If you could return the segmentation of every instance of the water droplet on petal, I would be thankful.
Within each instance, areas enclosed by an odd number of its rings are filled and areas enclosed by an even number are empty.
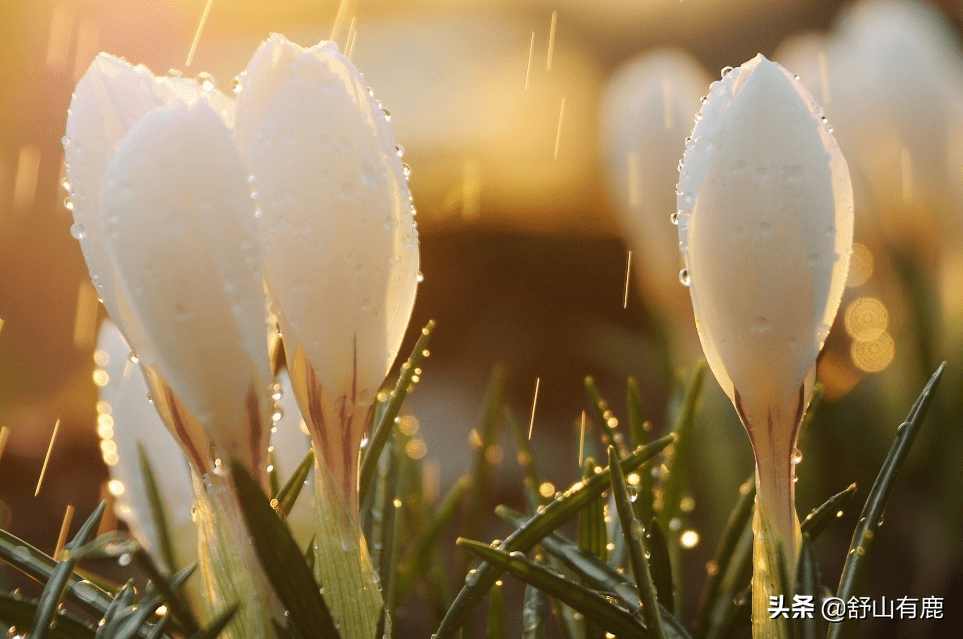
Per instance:
[[[680,283],[687,287],[691,286],[691,277],[687,268],[683,268],[679,273],[679,279]]]

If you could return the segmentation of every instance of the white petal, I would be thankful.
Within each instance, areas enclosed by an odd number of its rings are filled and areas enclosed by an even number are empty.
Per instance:
[[[279,306],[285,346],[293,354],[301,348],[314,367],[329,398],[349,397],[369,406],[397,353],[413,306],[418,270],[418,248],[406,181],[391,130],[354,65],[327,42],[307,51],[276,37],[264,44],[250,63],[238,100],[237,139],[255,174],[267,281]]]
[[[70,187],[74,221],[78,225],[80,244],[92,281],[110,316],[119,324],[131,342],[138,329],[130,317],[123,314],[120,309],[127,306],[122,299],[118,301],[114,276],[107,257],[100,205],[102,181],[108,162],[116,146],[138,120],[154,108],[165,103],[166,99],[156,84],[153,75],[143,66],[134,67],[122,60],[101,52],[95,59],[76,87],[67,116],[65,150],[66,172]]]
[[[822,346],[839,305],[848,269],[853,229],[852,192],[845,162],[809,93],[782,67],[758,56],[713,85],[687,148],[679,183],[680,233],[691,281],[691,294],[699,333],[710,367],[734,403],[738,393],[748,422],[794,405]]]
[[[145,343],[133,345],[143,361],[158,373],[226,455],[238,456],[251,464],[264,465],[269,414],[265,394],[269,371],[264,336],[264,305],[253,212],[246,177],[230,133],[212,107],[202,100],[188,106],[178,100],[141,118],[118,147],[107,170],[102,197],[111,261],[144,331]]]

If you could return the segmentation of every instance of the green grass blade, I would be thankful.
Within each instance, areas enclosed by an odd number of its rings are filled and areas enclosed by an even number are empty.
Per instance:
[[[172,612],[169,611],[162,616],[160,620],[156,623],[154,625],[146,639],[162,639],[164,631],[172,618]]]
[[[133,604],[135,590],[133,581],[131,578],[117,593],[108,607],[103,616],[103,624],[101,628],[108,624],[124,609]]]
[[[314,465],[314,452],[312,447],[306,454],[293,473],[283,486],[274,492],[275,497],[272,501],[272,505],[280,517],[286,518],[290,513]]]
[[[854,483],[828,500],[818,508],[813,510],[801,523],[801,532],[808,534],[813,539],[817,538],[833,520],[837,519],[842,508],[849,502],[856,492],[856,484]]]
[[[240,606],[236,604],[228,609],[211,623],[207,628],[199,630],[192,635],[190,639],[216,639],[227,626]]]
[[[593,413],[599,424],[601,440],[604,448],[615,444],[621,456],[626,454],[624,439],[622,435],[616,430],[619,424],[618,420],[609,408],[608,403],[597,389],[593,378],[589,375],[584,381],[588,395],[593,407]]]
[[[604,499],[600,496],[591,502],[579,512],[579,545],[583,550],[596,556],[605,561],[608,555],[607,550],[608,541],[606,528],[604,506]],[[596,465],[594,459],[590,458],[585,460],[583,476],[583,482],[594,476],[596,472]]]
[[[489,613],[486,626],[487,634],[487,639],[507,639],[504,599],[502,593],[502,585],[501,581],[496,581],[489,593]]]
[[[585,482],[579,482],[545,507],[543,511],[532,517],[525,525],[505,539],[501,548],[507,552],[520,551],[527,552],[544,537],[567,521],[610,487],[610,474],[600,473]],[[483,563],[468,580],[456,598],[436,632],[436,639],[447,639],[453,637],[478,602],[497,579],[501,571],[492,565]],[[668,435],[630,454],[620,462],[623,472],[631,472],[660,453],[675,440],[675,435]]]
[[[666,639],[657,600],[657,595],[647,559],[648,552],[645,546],[643,525],[636,519],[628,493],[625,477],[618,462],[619,458],[617,450],[613,444],[608,447],[609,470],[611,475],[612,491],[631,565],[642,607],[643,619],[652,639]]]
[[[548,611],[548,598],[545,593],[531,585],[527,585],[525,590],[522,615],[522,639],[547,639]]]
[[[693,633],[697,637],[705,637],[710,621],[710,615],[716,604],[722,580],[728,569],[739,540],[750,521],[752,516],[756,491],[754,477],[750,477],[740,487],[740,495],[728,519],[713,558],[710,563],[706,581],[700,600]]]
[[[865,590],[868,567],[868,561],[874,537],[879,525],[882,514],[894,488],[899,472],[934,397],[935,391],[945,368],[945,361],[932,376],[903,423],[898,427],[896,438],[869,494],[856,528],[840,579],[837,596],[845,601]],[[850,639],[856,636],[859,619],[846,619],[839,623],[832,625],[829,630],[829,639]]]
[[[142,548],[140,544],[126,532],[115,530],[110,531],[72,551],[70,557],[76,560],[107,559],[117,558],[123,555],[133,554]]]
[[[261,563],[261,567],[303,639],[332,639],[340,636],[334,622],[302,553],[283,520],[277,516],[257,482],[248,472],[241,461],[231,460],[232,477],[242,514],[253,541],[254,549]]]
[[[177,586],[173,586],[161,572],[150,555],[142,549],[133,555],[137,562],[165,598],[166,604],[172,615],[180,624],[185,634],[192,634],[199,629],[199,625],[192,613],[189,605],[181,596],[182,590]],[[197,562],[179,573],[171,579],[176,583],[183,583],[197,569]]]
[[[276,497],[280,490],[280,474],[277,469],[276,460],[273,449],[269,449],[268,475],[271,494]]]
[[[473,483],[469,494],[462,531],[464,536],[477,537],[483,515],[488,509],[486,501],[492,466],[487,457],[489,447],[497,443],[499,431],[500,419],[502,412],[505,381],[505,369],[499,365],[494,368],[487,388],[480,428],[477,432],[479,439],[476,447],[475,460],[472,471]]]
[[[627,384],[628,419],[630,436],[630,442],[632,449],[648,444],[650,439],[649,430],[649,424],[646,422],[641,399],[635,378],[629,378]],[[653,506],[653,478],[651,473],[638,473],[639,480],[634,487],[637,492],[637,496],[633,504],[636,516],[639,520],[644,522],[651,521],[654,515]]]
[[[653,581],[658,595],[658,600],[662,606],[669,610],[673,610],[675,599],[672,568],[666,539],[656,519],[653,518],[645,532],[644,537],[646,547],[650,554],[648,562]]]
[[[37,604],[38,603],[4,593],[0,593],[0,621],[8,626],[22,628],[28,627],[37,614]],[[55,627],[49,630],[49,638],[54,639],[94,639],[95,631],[81,621],[60,612],[55,619],[56,623]]]
[[[796,639],[822,639],[826,637],[827,631],[827,622],[821,613],[823,599],[821,581],[817,559],[809,535],[803,535],[797,572],[797,580],[795,594],[812,598],[814,612],[811,618],[805,616],[793,620]]]
[[[521,551],[504,552],[482,543],[460,538],[456,544],[476,554],[490,565],[494,565],[519,579],[536,587],[581,613],[588,619],[619,637],[629,639],[633,637],[643,639],[648,636],[644,629],[633,616],[620,607],[612,604],[601,595],[578,584],[567,580],[534,563],[528,561]]]
[[[163,595],[154,590],[149,585],[145,596],[135,608],[127,609],[100,628],[97,634],[98,639],[130,639],[143,629],[147,629],[145,625],[157,609],[163,602]]]
[[[379,420],[374,428],[368,445],[362,452],[359,486],[359,503],[364,504],[370,490],[382,449],[388,440],[403,402],[412,384],[412,378],[423,360],[427,345],[436,323],[432,320],[424,328],[408,360],[402,365],[400,374],[394,390],[390,393],[388,402]]]
[[[65,592],[72,572],[77,563],[76,559],[71,558],[70,554],[88,542],[97,529],[106,509],[106,502],[102,501],[83,525],[75,536],[64,548],[64,559],[57,563],[46,584],[37,606],[37,613],[31,628],[30,635],[32,639],[44,639],[50,631],[49,626]]]
[[[158,546],[157,550],[168,571],[173,572],[179,568],[176,563],[173,547],[169,516],[160,493],[156,479],[149,459],[142,445],[138,441],[138,456],[140,469],[148,499],[148,504],[151,521],[157,534]]]

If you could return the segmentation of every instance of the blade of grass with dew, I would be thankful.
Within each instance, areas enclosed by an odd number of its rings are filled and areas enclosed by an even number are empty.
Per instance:
[[[339,637],[338,630],[302,553],[283,520],[278,517],[256,481],[245,468],[241,461],[231,460],[231,474],[241,511],[263,570],[298,631],[304,639],[330,639]]]
[[[487,639],[507,639],[504,598],[502,592],[502,582],[497,580],[489,592],[489,612],[486,625]]]
[[[71,556],[78,561],[83,560],[112,559],[137,552],[141,547],[137,540],[124,531],[110,531],[72,551]]]
[[[408,360],[402,365],[400,374],[394,390],[389,395],[389,399],[380,418],[374,427],[368,446],[364,448],[359,475],[359,503],[364,504],[372,483],[381,451],[387,442],[403,402],[412,384],[412,378],[424,359],[427,345],[436,323],[432,320],[424,328]]]
[[[432,563],[430,560],[433,552],[444,529],[450,524],[469,489],[472,479],[470,475],[463,475],[449,490],[433,513],[421,536],[417,540],[411,559],[399,572],[398,577],[399,581],[398,592],[402,600],[406,597],[417,577],[425,572]]]
[[[707,566],[707,576],[700,600],[695,622],[693,628],[693,634],[697,637],[704,637],[710,622],[710,615],[715,606],[721,583],[733,557],[739,540],[751,519],[755,500],[755,485],[754,476],[750,476],[740,487],[737,501],[728,519],[713,558]]]
[[[677,436],[677,442],[666,454],[665,466],[668,470],[661,480],[661,507],[657,515],[662,530],[668,532],[667,543],[672,569],[673,583],[683,583],[681,545],[677,530],[681,511],[681,502],[688,483],[696,408],[700,396],[707,367],[705,360],[699,360],[691,376],[673,431]],[[675,593],[673,610],[676,616],[681,616],[683,608],[683,592],[680,587],[679,593]]]
[[[142,444],[138,441],[138,455],[140,470],[143,478],[145,490],[147,494],[149,514],[157,535],[158,545],[157,549],[161,560],[166,566],[168,570],[172,572],[178,569],[173,548],[169,516],[160,493],[150,460]]]
[[[98,527],[106,508],[106,501],[102,501],[70,542],[64,546],[64,559],[58,562],[45,586],[37,607],[37,613],[30,632],[31,639],[44,639],[49,631],[50,623],[61,602],[72,572],[78,561],[70,557],[72,552],[87,543]]]
[[[827,621],[821,613],[823,597],[819,567],[809,534],[802,536],[795,594],[804,597],[810,597],[813,605],[814,614],[808,616],[802,615],[798,618],[793,620],[795,639],[822,639],[826,637],[827,631]]]
[[[475,459],[472,472],[473,482],[468,498],[462,530],[463,536],[477,538],[483,515],[487,510],[486,502],[491,474],[491,464],[486,456],[490,447],[497,444],[505,383],[505,368],[498,364],[492,372],[486,392],[480,430],[474,433],[477,437]]]
[[[579,512],[579,545],[583,550],[596,556],[605,561],[608,555],[607,548],[608,543],[605,519],[605,506],[603,497],[599,496]],[[593,458],[585,459],[582,481],[587,481],[596,474],[597,467]]]
[[[269,449],[268,454],[268,474],[270,490],[271,495],[276,497],[280,490],[280,474],[277,469],[276,460],[272,445]]]
[[[397,432],[396,430],[383,448],[379,462],[370,507],[366,509],[363,521],[363,533],[370,542],[369,554],[372,564],[379,575],[379,580],[385,576],[386,567],[381,558],[384,549],[389,527],[389,520],[392,515],[394,495],[394,487],[397,480],[397,474],[395,449],[397,445]]]
[[[610,475],[604,471],[585,482],[578,482],[566,491],[504,540],[501,548],[507,552],[530,550],[544,537],[567,521],[584,507],[610,487]],[[465,621],[470,613],[501,573],[499,569],[489,564],[482,563],[475,574],[466,579],[466,584],[459,593],[436,632],[436,639],[444,639],[452,637]],[[620,462],[623,472],[631,472],[660,453],[675,440],[675,435],[670,434],[630,454]]]
[[[640,615],[640,603],[636,586],[629,577],[606,563],[580,549],[575,542],[555,531],[541,540],[540,545],[555,558],[559,559],[578,576],[591,584],[596,590],[611,593],[620,600],[634,616]],[[667,608],[660,605],[660,612],[664,630],[669,639],[691,639],[684,626]],[[517,526],[525,522],[526,518],[522,515],[505,507],[500,507],[497,514],[504,519]]]
[[[15,626],[21,628],[29,626],[37,613],[37,603],[29,600],[3,593],[0,593],[0,622],[11,627]],[[51,639],[94,639],[95,631],[83,622],[60,611],[56,616],[56,626],[48,632]],[[18,636],[14,633],[7,636]]]
[[[548,596],[543,592],[529,583],[525,589],[522,613],[522,630],[521,639],[547,639],[547,632],[549,608]],[[538,553],[535,558],[535,562],[543,565],[545,560],[542,554]]]
[[[892,493],[901,467],[907,456],[917,433],[932,402],[936,389],[947,363],[943,362],[932,376],[908,414],[907,419],[897,428],[897,435],[868,496],[855,531],[840,579],[837,596],[845,601],[865,590],[868,573],[868,560],[875,534],[879,526],[881,516]],[[856,636],[859,619],[846,619],[838,624],[833,624],[829,630],[829,639],[850,639]]]
[[[856,484],[854,483],[839,493],[830,498],[829,500],[813,511],[805,518],[801,524],[801,531],[808,534],[814,540],[833,521],[838,518],[842,508],[850,501],[855,494],[856,490]]]
[[[235,605],[226,610],[223,614],[210,623],[207,627],[198,631],[191,635],[190,639],[216,639],[227,626],[239,608],[238,604]]]
[[[146,623],[163,602],[163,595],[154,589],[149,583],[144,598],[139,601],[135,607],[125,609],[110,622],[101,627],[98,633],[98,639],[131,639],[140,629],[145,628]]]
[[[645,544],[650,554],[648,563],[658,595],[658,600],[662,606],[669,610],[674,609],[675,593],[672,570],[666,539],[656,519],[653,518],[644,533]]]
[[[636,380],[630,377],[627,382],[628,421],[630,437],[630,444],[633,450],[639,447],[648,444],[650,439],[641,399]],[[637,495],[633,505],[637,517],[641,522],[650,521],[654,515],[653,506],[653,479],[651,473],[637,473],[638,480],[634,485]]]
[[[528,561],[521,551],[504,552],[482,543],[460,538],[456,544],[476,554],[489,564],[493,565],[523,581],[536,587],[583,614],[586,618],[599,625],[606,631],[627,639],[636,638],[644,639],[648,636],[645,630],[633,616],[620,607],[609,602],[605,597],[594,591],[567,580],[538,565]]]
[[[195,563],[169,578],[162,574],[151,556],[142,549],[134,554],[135,560],[155,585],[165,596],[166,604],[172,615],[179,623],[185,634],[192,634],[198,630],[200,626],[192,614],[189,604],[180,596],[183,591],[179,586],[173,586],[171,582],[182,583],[194,572],[199,564]],[[186,575],[182,580],[178,577],[182,574]]]
[[[628,492],[625,477],[618,462],[619,456],[615,446],[611,444],[608,448],[609,470],[611,476],[612,492],[623,531],[624,541],[628,550],[628,554],[639,597],[642,604],[642,612],[646,627],[652,639],[666,639],[657,600],[657,594],[648,563],[649,553],[645,546],[643,525],[635,517]]]
[[[135,591],[133,579],[130,579],[117,593],[110,604],[102,617],[103,625],[110,623],[123,609],[133,605]]]
[[[160,639],[164,636],[164,632],[167,626],[170,622],[172,618],[172,613],[168,610],[154,625],[147,637],[147,639]]]
[[[405,529],[405,505],[412,501],[412,485],[416,479],[406,466],[412,461],[407,454],[407,443],[412,441],[412,436],[399,432],[396,434],[395,455],[395,463],[398,479],[394,484],[393,500],[385,506],[390,508],[390,516],[386,522],[382,560],[383,571],[381,586],[383,590],[387,613],[392,619],[399,602],[397,587],[397,571],[398,561],[401,555],[402,533]]]
[[[47,584],[57,565],[56,561],[31,545],[5,531],[0,530],[0,558],[41,584]],[[65,593],[66,597],[86,612],[99,617],[103,615],[114,597],[104,589],[74,574],[70,575]]]
[[[796,446],[802,450],[811,432],[815,417],[822,403],[825,391],[825,387],[822,383],[817,381],[814,386],[809,405],[799,427],[799,434]]]
[[[616,445],[619,451],[620,457],[624,457],[627,452],[623,437],[616,429],[618,425],[618,420],[609,408],[607,402],[598,390],[592,377],[588,376],[583,381],[596,418],[600,425],[600,432],[603,448],[607,448],[610,445]],[[605,455],[603,450],[602,458]]]
[[[314,448],[310,448],[291,476],[275,493],[271,504],[281,518],[286,518],[293,508],[314,465]]]

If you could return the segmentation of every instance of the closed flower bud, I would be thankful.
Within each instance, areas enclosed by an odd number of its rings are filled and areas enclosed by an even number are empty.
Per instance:
[[[813,389],[817,358],[839,306],[847,274],[853,234],[852,190],[847,166],[820,111],[806,89],[785,69],[759,55],[712,85],[686,149],[678,187],[679,229],[686,266],[683,279],[690,289],[698,332],[711,370],[732,401],[752,441],[756,459],[761,538],[772,557],[777,540],[782,543],[790,576],[795,563],[799,532],[794,503],[793,458],[797,430]]]
[[[406,177],[384,112],[368,91],[358,69],[328,41],[306,50],[275,34],[258,49],[242,76],[236,115],[237,139],[241,154],[254,176],[266,280],[272,301],[271,310],[277,312],[296,395],[318,451],[346,507],[357,520],[357,464],[359,446],[369,408],[399,348],[413,306],[418,272],[417,240]]]

